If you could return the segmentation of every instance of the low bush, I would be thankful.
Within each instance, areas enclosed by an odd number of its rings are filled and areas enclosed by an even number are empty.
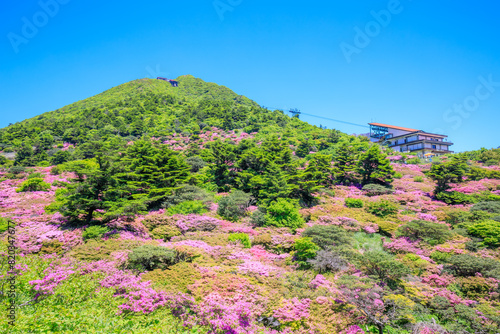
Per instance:
[[[403,176],[401,173],[397,172],[396,172],[393,177],[396,179],[401,179]]]
[[[395,215],[399,212],[399,208],[398,205],[390,201],[386,200],[382,200],[374,202],[369,202],[365,210],[368,212],[380,217],[385,217],[393,215]]]
[[[444,202],[447,204],[451,205],[466,204],[470,204],[476,202],[476,200],[474,196],[465,194],[460,192],[452,191],[454,192],[442,191],[440,192],[439,192],[435,195],[436,199]]]
[[[61,173],[61,169],[57,166],[53,166],[55,167],[52,167],[50,172],[52,176],[53,175],[59,175]]]
[[[389,188],[376,184],[367,184],[361,189],[366,192],[364,193],[368,196],[377,196],[391,194],[393,193],[393,190]]]
[[[181,262],[172,266],[167,270],[156,269],[146,273],[142,276],[144,280],[151,281],[155,287],[171,292],[180,293],[178,292],[188,293],[188,286],[194,284],[197,280],[202,278],[199,269],[197,269],[193,263]]]
[[[171,266],[179,262],[176,251],[165,247],[149,245],[145,245],[134,249],[128,256],[128,268],[140,271],[149,271],[157,269],[166,269]]]
[[[434,251],[430,254],[430,258],[436,262],[439,263],[446,263],[446,262],[452,255],[453,254],[449,253],[438,251]]]
[[[414,158],[407,159],[406,162],[408,164],[414,164],[416,165],[420,163],[421,161],[418,157],[414,157]]]
[[[271,203],[267,208],[267,212],[265,216],[266,224],[268,226],[283,227],[287,227],[293,229],[293,230],[301,227],[305,223],[299,212],[298,207],[297,201],[280,198],[278,200]]]
[[[14,166],[8,169],[9,173],[16,175],[25,173],[27,170],[27,168],[22,166]]]
[[[0,233],[3,233],[7,231],[9,226],[9,220],[7,218],[1,217],[0,218]],[[12,222],[11,225],[12,226],[14,226]]]
[[[176,226],[168,225],[160,225],[151,230],[150,233],[151,236],[156,239],[163,239],[164,241],[168,241],[173,237],[182,235],[181,231]]]
[[[317,252],[315,259],[306,260],[312,267],[312,268],[320,273],[328,271],[332,272],[336,272],[345,269],[347,266],[347,261],[341,256],[331,251],[321,250]]]
[[[304,237],[296,240],[294,244],[294,252],[292,252],[295,260],[301,268],[308,268],[311,264],[307,261],[311,259],[315,258],[317,252],[320,248],[311,240],[313,239],[308,237]]]
[[[424,178],[421,176],[415,176],[413,180],[415,181],[413,182],[420,182],[418,183],[424,182]]]
[[[228,236],[228,241],[232,242],[236,241],[240,241],[244,248],[251,248],[251,242],[248,234],[244,233],[233,233]]]
[[[44,241],[40,250],[39,254],[60,254],[63,252],[63,248],[64,244],[58,240],[52,240],[50,241]]]
[[[409,268],[403,264],[397,261],[395,257],[383,251],[367,251],[358,259],[358,263],[361,268],[367,275],[384,282],[396,281],[400,279],[401,277],[410,273]]]
[[[260,209],[253,212],[250,218],[250,223],[255,226],[259,227],[267,225],[266,224],[266,214],[262,211]]]
[[[436,244],[442,243],[448,240],[452,237],[452,233],[449,229],[447,225],[442,224],[438,223],[421,220],[415,220],[408,223],[398,228],[397,235],[407,237],[413,240],[419,240],[421,239],[433,245]]]
[[[459,279],[459,283],[461,292],[469,299],[473,299],[477,300],[479,299],[488,297],[489,293],[497,289],[499,284],[493,281],[495,280],[481,277],[474,276],[476,277],[464,277]]]
[[[100,239],[106,233],[110,231],[107,227],[94,225],[94,226],[87,227],[84,231],[83,230],[82,236],[84,240],[95,239]]]
[[[18,192],[26,192],[43,191],[47,191],[51,189],[51,185],[43,181],[45,180],[41,178],[31,178],[33,179],[28,179],[20,184],[20,187],[15,191]]]
[[[478,211],[485,211],[490,213],[499,214],[500,214],[500,202],[496,201],[492,201],[490,202],[480,202],[474,205],[473,206],[470,210],[471,212]]]
[[[363,206],[363,201],[360,199],[349,198],[345,198],[345,206],[349,208],[362,208]]]
[[[476,276],[476,273],[481,273],[483,276],[499,278],[500,264],[493,259],[487,258],[481,258],[473,256],[469,254],[459,254],[457,255],[452,255],[447,259],[447,263],[444,267],[444,271],[453,274],[454,276],[467,277],[472,276]]]
[[[33,173],[28,174],[27,179],[32,179],[39,178],[43,179],[44,177],[41,173],[37,172],[33,172]]]
[[[483,238],[483,244],[492,247],[496,247],[500,246],[500,222],[492,220],[488,220],[481,222],[468,227],[468,232],[472,235]]]
[[[264,248],[269,249],[271,248],[272,244],[272,237],[270,233],[265,233],[263,234],[262,234],[255,236],[252,243],[254,244],[252,245],[262,245]]]
[[[332,225],[314,225],[316,226],[308,227],[301,235],[304,237],[309,237],[318,246],[323,249],[327,249],[331,247],[344,246],[350,246],[354,243],[354,239],[348,233],[344,228],[338,226]]]
[[[391,237],[395,234],[399,226],[399,224],[394,222],[386,221],[381,221],[377,222],[377,224],[379,227],[379,233],[386,236]]]
[[[233,190],[229,195],[221,198],[218,203],[218,208],[217,213],[221,216],[228,220],[233,221],[237,221],[241,217],[245,216],[246,212],[250,202],[250,195],[242,191],[238,190]]]
[[[201,201],[186,201],[181,203],[180,203],[167,209],[167,213],[170,215],[181,214],[185,215],[190,214],[202,214],[208,212],[208,209],[206,204]]]
[[[200,201],[204,203],[207,207],[213,200],[212,196],[205,190],[199,187],[192,185],[183,185],[183,186],[173,191],[172,195],[166,197],[165,201],[161,204],[163,208],[169,208],[177,205],[184,202],[189,201]]]
[[[125,251],[134,249],[142,244],[142,241],[130,240],[122,240],[111,239],[107,240],[88,240],[86,243],[79,245],[72,249],[69,255],[79,260],[88,261],[113,260],[112,253]]]

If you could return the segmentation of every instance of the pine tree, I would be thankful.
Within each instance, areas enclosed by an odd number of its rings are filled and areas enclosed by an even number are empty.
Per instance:
[[[362,184],[364,185],[372,183],[383,185],[389,185],[393,182],[393,177],[395,173],[386,155],[382,153],[379,145],[373,144],[366,152],[360,155],[359,160],[357,164],[358,172],[362,177]]]
[[[111,187],[117,184],[116,179],[112,176],[113,172],[109,161],[105,161],[102,157],[98,156],[97,159],[99,166],[97,170],[92,170],[82,171],[85,177],[81,177],[74,181],[68,188],[69,192],[61,211],[62,214],[75,220],[79,220],[81,216],[86,223],[90,223],[94,216],[95,210],[108,210],[116,199],[112,193],[108,194]]]
[[[464,157],[453,157],[450,161],[443,163],[436,163],[432,164],[431,168],[427,175],[428,176],[438,183],[434,192],[436,194],[448,190],[450,187],[450,183],[462,183],[464,178],[469,170],[466,161],[467,159]]]
[[[159,147],[154,146],[149,139],[137,140],[133,145],[128,147],[127,151],[117,164],[121,166],[121,172],[117,174],[120,186],[116,191],[122,192],[125,197],[127,192],[132,200],[136,200],[148,207],[156,207],[181,184],[189,182],[190,176],[190,167],[178,153],[169,149],[164,144]]]
[[[349,185],[357,180],[357,174],[356,172],[357,168],[356,151],[354,147],[344,142],[337,147],[336,152],[336,156],[334,160],[333,173],[336,183],[345,185]]]
[[[235,156],[233,152],[233,148],[228,144],[217,139],[210,147],[211,154],[210,159],[212,163],[210,167],[210,170],[213,176],[215,182],[219,188],[219,191],[230,191],[229,185],[233,183],[234,175],[231,169],[235,162]]]

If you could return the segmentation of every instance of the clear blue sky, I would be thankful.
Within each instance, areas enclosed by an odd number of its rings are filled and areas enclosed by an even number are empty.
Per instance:
[[[500,3],[492,1],[433,1],[429,0],[373,1],[266,1],[261,0],[135,1],[60,0],[59,8],[43,6],[36,0],[3,1],[0,22],[0,127],[67,105],[133,79],[157,76],[176,77],[187,73],[226,86],[266,106],[285,108],[298,108],[307,113],[363,124],[373,121],[444,133],[454,142],[456,151],[500,146],[498,131],[500,123]],[[352,133],[362,133],[365,129],[303,116],[303,120]],[[371,12],[382,13],[378,24]],[[37,30],[29,29],[31,24],[38,24]]]

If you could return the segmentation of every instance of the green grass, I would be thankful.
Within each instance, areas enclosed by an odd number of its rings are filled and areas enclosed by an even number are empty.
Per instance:
[[[7,300],[3,299],[0,305],[0,332],[5,333],[120,333],[162,333],[199,334],[206,333],[206,330],[196,329],[186,329],[182,327],[178,319],[174,318],[166,308],[161,308],[147,315],[139,314],[117,315],[119,305],[123,304],[123,299],[114,296],[114,289],[101,288],[99,281],[103,278],[102,274],[95,273],[86,275],[73,275],[54,290],[55,294],[51,295],[32,306],[25,306],[17,309],[17,320],[14,329],[6,323],[6,314]],[[19,258],[18,263],[28,264],[30,270],[18,277],[17,286],[18,297],[15,303],[19,305],[31,299],[33,295],[29,281],[41,278],[44,269],[49,263],[34,256],[28,256],[24,258]]]
[[[359,250],[370,251],[383,251],[381,236],[380,234],[368,234],[364,232],[358,232],[354,234],[355,243],[354,244],[355,249]]]

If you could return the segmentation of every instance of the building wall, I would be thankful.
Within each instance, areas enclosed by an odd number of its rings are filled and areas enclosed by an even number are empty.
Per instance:
[[[388,129],[389,133],[393,135],[393,137],[404,135],[412,132],[407,131],[392,129],[390,128]]]

